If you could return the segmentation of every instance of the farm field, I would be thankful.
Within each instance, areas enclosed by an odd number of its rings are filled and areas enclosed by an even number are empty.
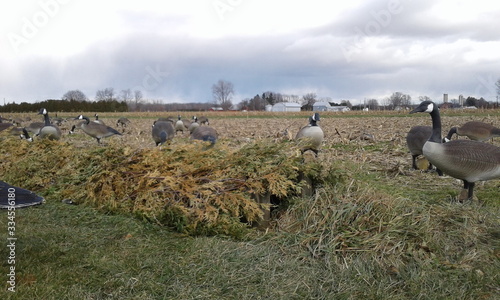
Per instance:
[[[429,114],[410,115],[406,112],[375,112],[321,113],[320,125],[325,133],[325,140],[315,164],[322,181],[312,197],[301,197],[293,193],[295,181],[288,179],[291,171],[302,167],[300,152],[291,139],[312,113],[203,112],[220,135],[216,147],[205,151],[188,139],[187,133],[177,135],[171,144],[156,148],[151,137],[151,125],[156,118],[170,116],[176,119],[177,113],[149,113],[99,113],[99,119],[124,134],[103,139],[103,146],[80,130],[69,136],[68,131],[76,121],[68,121],[61,126],[64,136],[60,142],[28,142],[2,135],[0,177],[9,183],[36,191],[47,199],[42,206],[16,210],[19,263],[16,294],[1,290],[2,299],[380,299],[494,299],[500,297],[500,180],[476,184],[475,200],[460,203],[456,199],[462,188],[462,182],[447,176],[439,178],[436,173],[411,169],[411,157],[406,147],[405,134],[415,125],[432,125]],[[265,177],[270,189],[282,194],[268,227],[260,230],[245,226],[238,227],[223,217],[233,213],[233,201],[248,201],[239,189],[260,190],[259,177],[253,178],[252,171]],[[443,136],[452,127],[474,119],[500,127],[500,111],[449,112],[442,111]],[[160,196],[169,194],[198,207],[194,213],[183,206],[169,215],[161,215]],[[203,195],[194,200],[171,188],[176,180],[183,183],[179,190]],[[248,219],[256,216],[256,210],[250,206],[236,209]],[[215,195],[228,200],[226,204],[197,202],[199,198],[211,199]],[[244,178],[255,180],[255,185],[243,185],[235,169],[246,172]],[[125,128],[117,127],[116,120],[123,116],[129,118],[132,124]],[[2,212],[0,226],[1,236],[7,233],[6,214]],[[137,193],[125,201],[119,191]],[[194,190],[193,182],[208,186],[203,190]],[[20,117],[41,118],[33,114],[11,114]],[[182,111],[180,116],[190,118],[195,113]],[[71,199],[77,206],[61,203],[64,199]],[[500,147],[500,138],[487,141]],[[201,229],[191,222],[210,224]],[[8,257],[8,251],[2,246],[1,257]],[[175,160],[176,155],[182,156],[184,165]],[[77,117],[77,113],[60,117]],[[8,266],[3,258],[2,269]],[[234,161],[255,169],[245,168]],[[173,167],[162,169],[166,163]],[[94,113],[85,113],[90,119]]]

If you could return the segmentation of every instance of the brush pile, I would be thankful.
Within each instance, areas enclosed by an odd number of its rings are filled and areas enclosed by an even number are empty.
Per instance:
[[[41,140],[31,143],[5,139],[0,150],[0,176],[7,182],[41,193],[48,201],[70,199],[75,203],[85,203],[112,212],[130,213],[150,221],[174,227],[178,231],[193,234],[222,234],[237,235],[250,223],[261,221],[263,214],[263,204],[257,203],[252,196],[267,193],[282,198],[297,195],[300,191],[299,174],[304,174],[312,178],[319,178],[320,165],[316,163],[303,164],[301,153],[288,143],[273,143],[263,141],[247,144],[240,148],[230,148],[222,144],[203,152],[203,145],[194,143],[177,144],[171,147],[137,149],[111,142],[105,147],[78,148],[67,142]]]

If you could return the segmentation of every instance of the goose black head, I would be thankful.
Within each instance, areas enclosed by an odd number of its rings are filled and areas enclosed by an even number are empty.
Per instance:
[[[310,125],[315,126],[317,126],[316,122],[321,120],[320,119],[319,113],[315,113],[310,118],[309,117]]]
[[[421,112],[425,112],[430,113],[436,109],[437,109],[437,107],[435,103],[431,101],[423,101],[420,105],[410,112],[410,114]]]
[[[45,108],[41,108],[38,114],[46,115],[47,114],[47,110]]]
[[[30,142],[34,141],[33,140],[29,135],[28,130],[27,132],[26,128],[22,128],[22,132],[23,132],[20,136],[21,139],[25,139]]]

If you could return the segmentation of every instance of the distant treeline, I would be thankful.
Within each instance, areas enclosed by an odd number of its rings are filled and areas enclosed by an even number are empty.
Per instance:
[[[45,108],[49,111],[54,112],[76,112],[80,111],[105,112],[127,112],[128,108],[127,103],[123,101],[112,100],[100,101],[87,101],[65,100],[46,100],[41,102],[31,103],[23,102],[18,104],[14,103],[11,103],[0,106],[0,112],[10,113],[14,113],[18,112],[22,113],[31,112],[38,112],[41,108]]]

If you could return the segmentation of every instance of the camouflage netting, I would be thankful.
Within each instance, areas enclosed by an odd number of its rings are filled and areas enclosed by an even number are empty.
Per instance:
[[[17,140],[7,139],[2,141],[0,175],[5,181],[43,194],[47,201],[69,199],[76,203],[86,203],[108,211],[131,213],[148,220],[174,227],[179,231],[194,234],[214,234],[221,233],[233,235],[249,225],[240,221],[257,222],[263,217],[263,204],[257,203],[251,195],[267,193],[280,197],[286,197],[297,194],[301,189],[298,179],[300,173],[319,178],[320,164],[316,163],[304,164],[300,153],[289,143],[275,143],[264,141],[247,144],[240,148],[229,148],[222,144],[203,152],[203,145],[192,143],[179,143],[170,147],[137,149],[111,142],[105,147],[97,146],[78,148],[67,142],[39,140],[33,143]]]

